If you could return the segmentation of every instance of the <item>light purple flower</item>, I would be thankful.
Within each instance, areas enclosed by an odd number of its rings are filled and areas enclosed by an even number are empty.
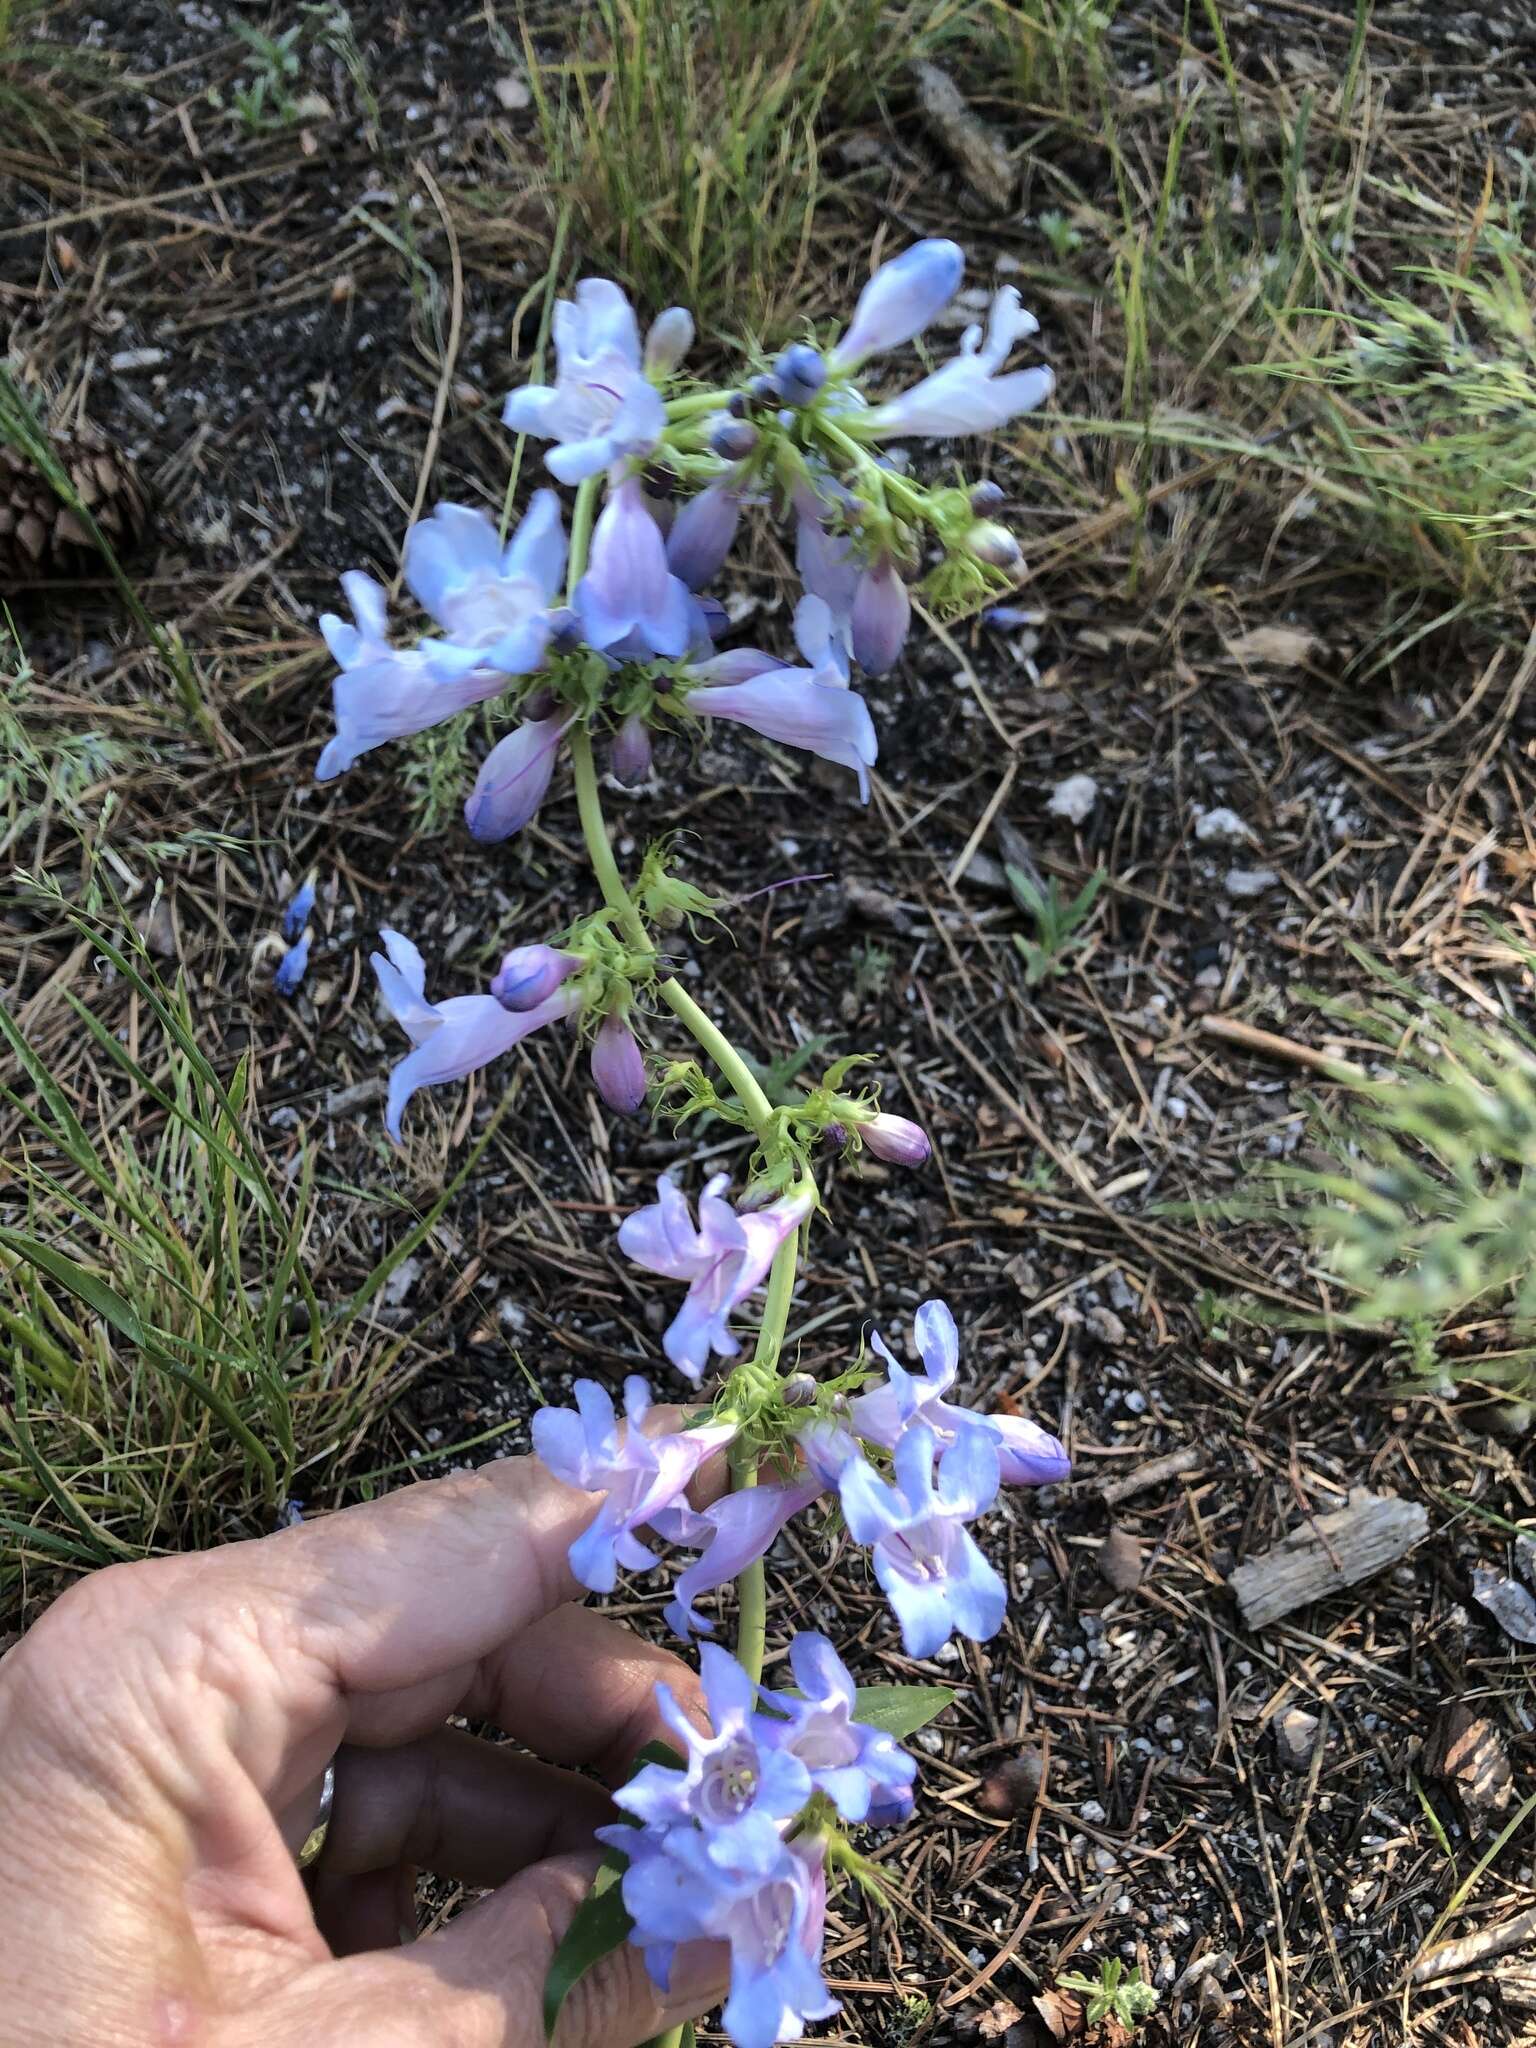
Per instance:
[[[829,508],[809,489],[796,492],[796,566],[806,592],[821,599],[828,607],[833,638],[847,639],[854,600],[863,573],[849,536],[833,532],[828,523]]]
[[[765,1483],[731,1492],[700,1513],[684,1505],[672,1509],[656,1524],[658,1533],[671,1542],[702,1549],[702,1555],[679,1574],[664,1614],[668,1626],[683,1639],[713,1632],[713,1624],[697,1613],[695,1603],[709,1592],[734,1579],[765,1554],[790,1519],[822,1494],[827,1482],[811,1470],[798,1479],[781,1484]]]
[[[811,1799],[811,1772],[793,1749],[782,1742],[777,1726],[756,1712],[758,1689],[736,1658],[717,1645],[706,1643],[700,1649],[700,1674],[712,1732],[706,1736],[679,1707],[669,1687],[659,1681],[654,1689],[660,1714],[675,1735],[685,1768],[648,1764],[615,1794],[615,1804],[653,1830],[697,1823],[712,1839],[711,1854],[720,1830],[736,1828],[750,1817],[777,1823],[791,1820]]]
[[[920,334],[958,291],[964,271],[964,253],[953,241],[934,238],[916,243],[877,270],[861,292],[850,327],[833,350],[833,366],[845,372],[854,368],[867,357],[896,347]]]
[[[909,592],[889,555],[882,555],[862,573],[855,593],[850,618],[851,641],[854,658],[870,675],[884,675],[899,660],[910,627],[911,605]]]
[[[741,1346],[729,1327],[728,1317],[763,1281],[781,1244],[804,1220],[814,1205],[813,1193],[803,1189],[768,1206],[738,1215],[721,1195],[729,1176],[721,1174],[708,1181],[700,1199],[698,1228],[694,1225],[685,1196],[666,1175],[658,1180],[658,1202],[630,1214],[619,1227],[619,1244],[626,1255],[649,1270],[689,1285],[686,1301],[662,1339],[667,1358],[696,1385],[702,1378],[711,1352],[732,1358]]]
[[[477,653],[429,639],[410,649],[393,649],[387,639],[386,594],[382,586],[361,572],[348,572],[340,579],[357,623],[350,624],[334,614],[323,614],[318,625],[341,672],[332,682],[336,732],[325,747],[315,768],[316,780],[327,781],[350,767],[363,754],[386,741],[423,731],[504,690],[508,678],[501,672],[477,666]]]
[[[314,908],[316,900],[316,890],[313,877],[308,877],[295,893],[285,910],[282,921],[282,936],[291,945],[297,943],[303,934]]]
[[[510,429],[557,443],[546,455],[546,466],[562,482],[571,485],[598,474],[621,459],[649,453],[665,431],[666,415],[661,396],[643,373],[637,323],[633,309],[619,287],[605,279],[584,279],[577,286],[574,301],[559,300],[555,308],[552,328],[556,359],[555,385],[527,385],[509,395],[502,419]]]
[[[909,390],[877,408],[862,424],[864,433],[883,438],[911,435],[945,437],[991,431],[1040,405],[1050,394],[1055,380],[1049,368],[1035,367],[1002,374],[1003,366],[1016,340],[1036,332],[1038,322],[1022,308],[1016,288],[1005,286],[993,297],[984,345],[980,325],[973,325],[963,334],[960,353]]]
[[[862,1143],[876,1158],[888,1163],[910,1168],[920,1167],[930,1157],[932,1148],[926,1133],[915,1122],[894,1114],[881,1112],[859,1121],[858,1134]]]
[[[897,1617],[908,1656],[930,1658],[955,1631],[979,1642],[990,1638],[1002,1625],[1007,1601],[1003,1582],[982,1554],[964,1526],[990,1506],[1000,1481],[997,1448],[988,1430],[967,1420],[939,1459],[936,1485],[933,1466],[938,1445],[934,1431],[921,1421],[910,1422],[897,1439],[893,1455],[895,1486],[881,1480],[863,1459],[852,1459],[843,1469],[839,1487],[845,1522],[855,1541],[872,1547],[875,1574]]]
[[[734,540],[741,512],[741,492],[739,487],[725,480],[710,485],[687,501],[675,517],[664,548],[669,569],[692,590],[698,590],[714,578],[724,564]]]
[[[500,841],[520,831],[537,812],[549,788],[559,744],[572,720],[557,714],[541,721],[526,720],[496,743],[483,762],[465,807],[465,822],[472,836],[485,844]]]
[[[944,1302],[933,1299],[917,1308],[913,1328],[914,1345],[924,1365],[923,1378],[902,1368],[878,1333],[872,1339],[873,1348],[887,1365],[887,1380],[858,1396],[851,1404],[848,1423],[865,1440],[892,1449],[909,1423],[918,1419],[933,1431],[941,1447],[950,1445],[959,1429],[978,1424],[992,1435],[998,1456],[1000,1481],[1005,1485],[1044,1485],[1068,1478],[1071,1463],[1060,1441],[1038,1425],[1021,1417],[979,1413],[954,1406],[943,1398],[955,1384],[959,1363],[958,1334],[952,1313]]]
[[[892,1825],[909,1814],[913,1803],[911,1789],[917,1763],[889,1734],[856,1720],[856,1687],[828,1637],[815,1632],[800,1632],[790,1642],[790,1664],[800,1697],[769,1691],[766,1702],[786,1717],[787,1725],[776,1740],[805,1766],[816,1789],[828,1797],[846,1821]]]
[[[648,377],[665,378],[675,371],[690,350],[695,336],[695,324],[688,310],[680,306],[671,306],[657,316],[648,329],[644,345],[643,366]]]
[[[632,1115],[643,1106],[647,1086],[644,1062],[635,1034],[625,1018],[617,1012],[610,1012],[603,1020],[596,1034],[590,1057],[592,1079],[600,1095],[610,1108],[619,1114]]]
[[[786,1843],[765,1819],[714,1836],[691,1826],[639,1831],[620,1825],[597,1830],[598,1839],[625,1852],[631,1859],[622,1881],[622,1900],[634,1923],[629,1940],[642,1949],[651,1978],[665,1991],[674,1949],[681,1942],[706,1938],[730,1943],[732,1985],[722,2016],[726,2032],[738,2048],[765,2048],[802,2039],[805,2021],[829,2017],[840,2008],[829,1994],[819,1966],[825,1926],[826,1886],[823,1841],[811,1834]]]
[[[547,1000],[565,980],[583,968],[581,956],[541,944],[514,947],[505,954],[490,984],[490,993],[509,1011],[524,1012]]]
[[[652,1401],[646,1380],[630,1375],[623,1386],[627,1429],[619,1431],[610,1394],[595,1381],[575,1382],[576,1410],[548,1407],[536,1411],[530,1427],[535,1454],[555,1477],[586,1492],[601,1492],[604,1497],[591,1523],[569,1548],[570,1567],[580,1583],[597,1592],[612,1592],[620,1569],[642,1571],[658,1561],[635,1534],[679,1499],[704,1462],[735,1436],[734,1424],[713,1424],[662,1435],[645,1435],[644,1424]]]
[[[404,579],[424,610],[445,630],[448,645],[471,652],[476,663],[509,675],[524,675],[540,665],[550,633],[549,608],[558,594],[565,567],[566,543],[557,496],[550,490],[537,491],[511,540],[503,547],[494,522],[481,510],[450,503],[439,504],[431,517],[412,526],[406,537],[403,556]]]
[[[856,773],[862,802],[869,800],[868,770],[878,756],[878,739],[864,698],[811,669],[777,666],[772,657],[742,648],[697,663],[692,672],[698,683],[688,689],[686,701],[691,712],[741,723],[772,740],[808,751]]]
[[[463,1078],[506,1051],[542,1025],[568,1014],[575,999],[569,990],[560,989],[539,1006],[521,1013],[508,1012],[490,993],[452,997],[439,1004],[428,1003],[424,994],[425,969],[419,950],[400,933],[385,928],[381,932],[386,954],[373,953],[371,960],[385,1004],[412,1041],[413,1049],[391,1072],[386,1105],[386,1128],[398,1144],[402,1111],[417,1088]]]
[[[688,650],[694,631],[694,613],[685,584],[668,569],[666,547],[659,528],[646,508],[639,478],[629,476],[610,492],[594,530],[587,569],[577,588],[574,601],[589,645],[599,650],[629,653],[637,641],[646,653],[676,658]]]
[[[284,952],[273,975],[273,988],[277,994],[286,998],[295,994],[308,968],[311,942],[311,935],[307,931]]]
[[[653,765],[653,751],[649,732],[643,718],[637,713],[632,713],[623,720],[612,741],[609,759],[610,774],[625,787],[636,787],[650,776]]]

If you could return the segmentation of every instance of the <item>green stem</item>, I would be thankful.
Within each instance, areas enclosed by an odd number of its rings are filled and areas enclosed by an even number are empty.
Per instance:
[[[705,413],[724,409],[736,392],[731,389],[721,389],[691,394],[665,402],[665,413],[669,423],[686,419]]]
[[[572,509],[567,572],[567,603],[572,601],[578,583],[586,567],[594,515],[598,478],[589,478],[579,484]]]
[[[765,1142],[769,1136],[773,1112],[772,1105],[741,1055],[675,977],[668,977],[659,983],[659,994],[730,1083],[750,1118],[759,1141]]]

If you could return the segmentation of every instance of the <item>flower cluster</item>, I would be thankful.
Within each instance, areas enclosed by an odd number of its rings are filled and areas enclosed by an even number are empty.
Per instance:
[[[724,1172],[707,1180],[694,1207],[670,1177],[618,1227],[619,1250],[683,1294],[660,1345],[668,1362],[708,1404],[680,1417],[657,1410],[645,1377],[625,1379],[622,1420],[604,1386],[577,1381],[574,1409],[541,1407],[531,1425],[535,1454],[594,1505],[569,1554],[576,1580],[599,1594],[658,1565],[657,1540],[686,1553],[665,1613],[681,1638],[711,1635],[710,1595],[739,1582],[737,1656],[706,1640],[699,1648],[712,1729],[703,1734],[661,1688],[681,1766],[648,1765],[616,1796],[627,1818],[603,1836],[623,1857],[628,1934],[663,1987],[680,1942],[725,1941],[732,1960],[725,2026],[740,2048],[768,2048],[836,2010],[819,1964],[829,1875],[870,1880],[844,1829],[900,1821],[912,1806],[913,1761],[871,1720],[830,1642],[800,1633],[789,1647],[794,1690],[763,1691],[766,1554],[792,1520],[830,1510],[884,1592],[908,1657],[930,1658],[956,1634],[983,1642],[1003,1625],[1007,1591],[973,1533],[1004,1485],[1047,1485],[1069,1471],[1063,1445],[1027,1419],[958,1405],[959,1334],[942,1301],[917,1309],[910,1366],[881,1339],[829,1379],[784,1369],[800,1244],[821,1204],[819,1154],[849,1153],[916,1170],[930,1157],[929,1134],[852,1078],[866,1056],[849,1054],[806,1083],[771,1085],[690,994],[671,947],[727,907],[672,871],[672,842],[652,843],[627,882],[603,817],[599,762],[625,787],[651,777],[657,744],[725,721],[847,769],[867,802],[879,743],[858,676],[885,677],[901,658],[918,599],[945,617],[1004,598],[1021,565],[997,483],[922,482],[898,443],[996,431],[1046,400],[1051,371],[1011,360],[1036,323],[1006,286],[950,357],[894,394],[869,387],[870,365],[921,336],[959,293],[964,264],[954,242],[924,240],[874,271],[840,335],[804,336],[717,387],[688,375],[693,320],[674,306],[645,331],[617,285],[589,277],[554,308],[552,380],[513,392],[503,422],[544,444],[548,473],[576,493],[568,517],[554,489],[536,489],[513,530],[476,506],[442,503],[405,536],[402,580],[429,626],[407,642],[392,635],[385,588],[360,570],[341,579],[352,617],[320,620],[334,662],[335,727],[316,774],[336,778],[372,749],[481,704],[507,714],[466,795],[465,825],[485,845],[523,831],[567,771],[602,902],[563,930],[511,945],[483,988],[429,1002],[422,952],[390,928],[371,959],[381,1000],[411,1044],[390,1075],[384,1122],[395,1140],[416,1090],[466,1077],[545,1027],[577,1035],[600,1097],[618,1115],[652,1102],[678,1125],[707,1115],[744,1149],[745,1190],[733,1201]],[[781,521],[798,574],[791,656],[731,643],[731,612],[711,591],[745,522]],[[308,955],[312,888],[291,905],[278,987],[296,990]],[[646,1051],[665,1017],[695,1042],[686,1060]]]
[[[888,1735],[859,1721],[854,1683],[831,1643],[818,1633],[800,1633],[789,1646],[795,1694],[764,1693],[735,1659],[712,1644],[701,1651],[701,1677],[712,1729],[702,1734],[663,1684],[656,1687],[661,1711],[681,1746],[683,1768],[648,1763],[615,1797],[637,1826],[620,1824],[600,1831],[600,1838],[627,1856],[622,1898],[652,1977],[665,1990],[674,1950],[682,1942],[707,1939],[728,1943],[732,1976],[723,2020],[738,2048],[763,2048],[801,2038],[804,2022],[837,2012],[820,1970],[831,1818],[884,1825],[903,1820],[912,1808],[913,1759]]]

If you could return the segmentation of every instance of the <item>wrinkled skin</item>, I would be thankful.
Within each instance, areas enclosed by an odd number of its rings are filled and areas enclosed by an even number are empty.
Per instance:
[[[597,1865],[591,1831],[615,1815],[600,1785],[564,1766],[589,1765],[615,1783],[643,1744],[666,1734],[654,1704],[657,1678],[700,1714],[697,1678],[677,1659],[580,1607],[565,1555],[595,1502],[520,1458],[213,1553],[107,1568],[70,1589],[0,1663],[0,2009],[6,2048],[538,2048],[546,1966]],[[559,2048],[629,2048],[719,2000],[726,1982],[724,1950],[700,1944],[681,1954],[667,2004],[659,2003],[636,1950],[625,1945],[571,1993],[556,2038]],[[443,1928],[414,1939],[416,1867],[492,1891]],[[327,1847],[306,1883],[293,1858],[315,1815],[321,1774],[334,1755],[337,1787]],[[446,1725],[450,1714],[494,1723],[548,1762]]]

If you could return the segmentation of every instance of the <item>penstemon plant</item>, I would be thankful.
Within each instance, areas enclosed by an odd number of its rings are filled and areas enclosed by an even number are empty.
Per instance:
[[[317,767],[328,780],[372,748],[495,697],[514,697],[520,721],[487,754],[464,811],[476,839],[505,840],[533,818],[564,751],[602,904],[558,935],[510,949],[485,992],[428,1001],[422,954],[395,930],[372,960],[383,999],[413,1045],[390,1075],[385,1122],[394,1139],[415,1090],[468,1075],[537,1030],[563,1022],[589,1045],[593,1085],[620,1114],[652,1100],[679,1122],[707,1111],[752,1139],[745,1191],[733,1205],[725,1174],[707,1181],[694,1209],[671,1178],[618,1229],[622,1252],[687,1292],[662,1342],[668,1362],[696,1388],[725,1360],[708,1405],[656,1423],[645,1378],[625,1381],[623,1427],[604,1388],[578,1381],[575,1411],[543,1407],[531,1424],[536,1455],[599,1505],[569,1554],[576,1579],[598,1593],[658,1563],[647,1534],[698,1554],[677,1577],[666,1620],[685,1641],[714,1631],[699,1603],[735,1582],[736,1651],[701,1645],[707,1736],[659,1689],[678,1748],[651,1759],[616,1796],[625,1821],[602,1832],[611,1858],[556,1959],[545,2003],[549,2026],[579,1972],[627,1938],[662,1987],[679,1942],[728,1942],[732,1977],[723,2023],[738,2048],[768,2048],[836,2010],[819,1966],[829,1878],[879,1886],[846,1830],[899,1823],[912,1809],[915,1762],[897,1743],[950,1697],[939,1687],[856,1688],[829,1640],[802,1631],[787,1649],[794,1691],[765,1691],[765,1554],[791,1518],[833,1503],[890,1602],[908,1656],[931,1659],[955,1632],[981,1642],[1003,1625],[1006,1588],[969,1533],[1003,1485],[1049,1484],[1069,1470],[1062,1444],[1033,1422],[954,1406],[959,1334],[942,1301],[916,1311],[916,1373],[873,1336],[882,1373],[863,1357],[821,1382],[795,1368],[788,1333],[801,1239],[820,1205],[813,1160],[824,1144],[916,1168],[929,1156],[928,1136],[855,1082],[862,1055],[842,1059],[789,1103],[770,1101],[751,1063],[683,986],[668,950],[676,933],[727,908],[677,874],[668,842],[651,846],[630,880],[619,871],[603,814],[596,747],[622,785],[649,775],[655,738],[722,717],[851,769],[865,798],[877,737],[852,673],[884,674],[898,660],[910,625],[910,580],[946,615],[1001,593],[1020,559],[994,484],[921,484],[887,444],[996,429],[1047,398],[1051,372],[1006,363],[1035,322],[1005,286],[953,357],[895,398],[871,402],[859,382],[868,359],[917,338],[959,291],[964,261],[955,243],[931,239],[878,268],[832,346],[798,341],[727,388],[704,388],[682,372],[694,325],[683,308],[662,312],[644,338],[619,287],[589,278],[554,310],[555,381],[513,393],[504,423],[548,443],[547,469],[575,492],[568,539],[557,493],[539,489],[510,540],[479,510],[444,503],[405,536],[404,580],[441,633],[392,647],[382,587],[358,572],[342,578],[354,619],[321,621],[336,663],[336,730]],[[803,594],[795,613],[798,666],[751,648],[715,649],[727,614],[703,591],[725,565],[746,506],[792,520]],[[703,1057],[647,1060],[639,1040],[667,1011]],[[688,1499],[702,1465],[724,1452],[731,1488],[702,1509]],[[731,1324],[737,1309],[766,1286],[750,1356]]]

